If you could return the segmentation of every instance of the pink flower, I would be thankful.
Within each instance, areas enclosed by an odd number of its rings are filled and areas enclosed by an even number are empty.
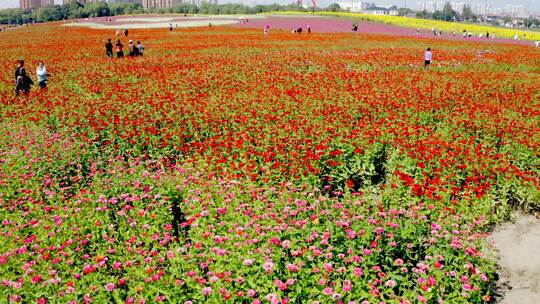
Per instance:
[[[243,265],[246,266],[251,266],[253,264],[253,260],[249,259],[245,259],[243,262]]]
[[[333,289],[330,287],[328,287],[323,290],[323,294],[328,295],[332,295],[333,293]]]
[[[283,283],[281,280],[277,279],[274,281],[274,285],[279,288],[279,289],[283,291],[287,289],[288,288],[287,284]]]
[[[331,272],[333,271],[333,267],[331,263],[325,263],[323,266],[326,272]]]
[[[424,296],[420,295],[417,296],[418,301],[422,303],[426,303],[427,301],[427,300]]]
[[[108,283],[105,285],[105,289],[110,292],[111,292],[116,289],[116,285],[115,284],[111,282],[112,283]]]
[[[266,261],[263,265],[263,270],[264,268],[265,272],[270,273],[272,272],[274,265],[272,262],[273,261]]]
[[[247,293],[247,294],[249,297],[253,297],[257,294],[255,290],[251,289],[249,289]]]
[[[207,296],[212,292],[212,288],[210,287],[204,287],[202,290],[202,294],[205,296]]]
[[[351,285],[351,281],[349,280],[344,280],[342,289],[343,289],[344,292],[350,292],[352,288]]]
[[[394,263],[395,266],[402,266],[404,262],[403,260],[398,258],[398,259],[395,260]]]
[[[279,304],[280,301],[279,300],[278,296],[274,294],[268,294],[266,297],[267,300],[270,301],[271,304]]]
[[[32,276],[31,282],[35,284],[39,283],[42,279],[41,276],[37,275],[33,277]]]
[[[361,268],[360,267],[356,267],[354,271],[354,275],[357,277],[361,277],[363,274],[363,272]]]
[[[386,280],[385,286],[390,287],[394,287],[396,284],[397,283],[393,280],[388,280],[387,282]]]
[[[288,271],[293,272],[298,272],[300,269],[297,265],[293,264],[287,264],[286,268],[287,268]]]
[[[281,245],[282,245],[282,247],[286,249],[290,248],[290,243],[292,243],[288,240],[284,240],[286,241],[283,241]]]

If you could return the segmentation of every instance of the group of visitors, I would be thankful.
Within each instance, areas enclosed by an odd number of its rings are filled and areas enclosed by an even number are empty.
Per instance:
[[[299,28],[294,28],[292,31],[292,33],[297,34],[301,34],[303,32],[303,28],[301,27],[297,27]],[[311,28],[310,25],[307,25],[306,29],[308,34],[312,33],[311,32]]]
[[[127,38],[129,33],[128,29],[124,29],[122,30],[118,29],[117,31],[116,29],[116,35],[119,40],[120,35],[123,33],[123,35]]]
[[[123,51],[124,46],[118,38],[114,47],[110,38],[109,38],[107,43],[105,44],[106,54],[109,58],[113,59],[113,48],[116,47],[116,54],[117,58],[124,58],[124,49]],[[139,40],[136,45],[133,40],[129,40],[128,47],[128,54],[130,57],[143,56],[145,48]]]
[[[25,96],[29,94],[31,87],[34,83],[30,76],[26,72],[24,59],[17,60],[17,66],[15,72],[15,96],[23,95]],[[47,88],[48,75],[45,65],[43,61],[38,61],[36,69],[36,73],[38,84],[42,90]]]

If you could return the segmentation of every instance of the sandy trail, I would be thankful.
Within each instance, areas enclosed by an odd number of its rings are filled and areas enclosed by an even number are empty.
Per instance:
[[[502,294],[502,298],[498,302],[502,304],[529,304],[540,303],[540,219],[530,215],[516,214],[514,223],[506,223],[495,230],[490,239],[494,244],[499,256],[500,275],[498,286]]]

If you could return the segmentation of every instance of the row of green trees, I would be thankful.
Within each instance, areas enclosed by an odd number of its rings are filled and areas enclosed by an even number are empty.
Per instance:
[[[448,21],[461,21],[474,22],[478,21],[481,17],[473,13],[471,6],[467,4],[463,6],[461,12],[458,12],[454,10],[450,2],[446,2],[442,10],[431,13],[426,11],[421,11],[416,13],[416,17],[420,18],[441,20]],[[533,25],[540,26],[540,20],[531,17],[527,25],[529,26]],[[511,17],[505,17],[501,19],[505,22],[509,22],[511,19]]]
[[[109,16],[127,14],[142,13],[143,9],[140,4],[130,3],[114,3],[108,4],[105,2],[91,3],[84,5],[74,1],[69,4],[61,5],[48,6],[31,10],[11,9],[0,10],[0,24],[21,24],[35,22],[44,22],[76,18],[98,17],[105,16]]]
[[[216,5],[205,2],[198,6],[191,4],[180,4],[171,8],[144,10],[140,4],[134,3],[115,3],[107,4],[106,2],[90,3],[85,5],[73,0],[70,4],[49,6],[31,10],[25,11],[18,9],[10,9],[0,10],[0,24],[22,24],[36,22],[44,22],[68,19],[109,16],[129,14],[150,13],[205,14],[250,14],[280,11],[308,11],[303,7],[295,4],[283,5],[274,4],[268,5],[257,5],[252,7],[241,4],[224,4]],[[430,13],[425,11],[416,13],[416,17],[420,18],[450,21],[467,21],[476,22],[478,18],[473,12],[469,5],[465,5],[460,13],[453,10],[452,6],[448,1],[441,11],[437,11]],[[317,8],[318,11],[330,11],[334,12],[343,11],[338,4],[334,3],[323,9]],[[409,15],[413,13],[409,8],[399,8],[398,12],[400,16]],[[539,19],[531,19],[528,25],[540,25]]]
[[[307,11],[303,7],[295,4],[283,5],[274,4],[268,5],[258,5],[251,7],[240,4],[222,4],[218,5],[207,3],[203,3],[199,6],[191,4],[180,4],[171,8],[143,10],[142,5],[135,3],[114,3],[108,4],[105,2],[91,3],[84,5],[74,1],[69,4],[49,6],[31,10],[11,9],[0,10],[0,24],[22,24],[36,22],[44,22],[68,19],[110,16],[130,14],[149,13],[209,14],[251,14],[276,11]]]

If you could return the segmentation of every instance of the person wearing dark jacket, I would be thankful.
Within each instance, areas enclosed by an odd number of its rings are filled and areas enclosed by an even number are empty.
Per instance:
[[[110,38],[109,40],[108,38],[108,42],[105,44],[106,52],[107,57],[112,58],[113,58],[113,45]]]
[[[19,96],[21,92],[24,95],[28,95],[29,91],[30,93],[30,88],[33,83],[32,79],[28,76],[24,67],[24,60],[20,59],[18,63],[15,73],[16,86],[15,91],[15,96]]]
[[[123,45],[119,39],[118,38],[116,45],[117,58],[123,58],[124,56],[123,49]]]

